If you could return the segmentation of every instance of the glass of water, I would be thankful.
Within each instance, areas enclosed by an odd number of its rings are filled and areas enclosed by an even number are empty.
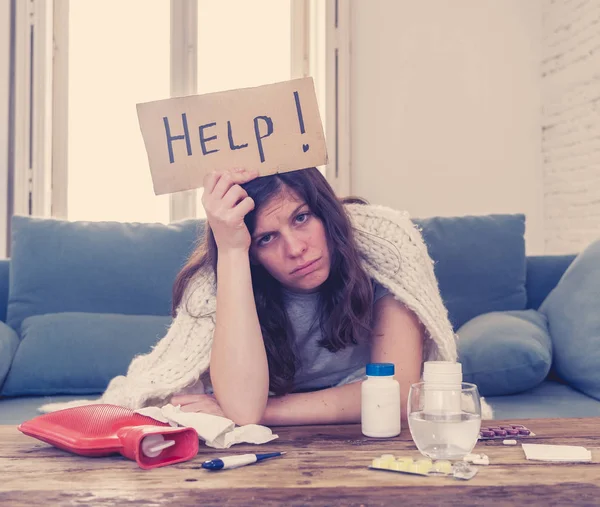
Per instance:
[[[450,385],[428,384],[421,382],[412,385],[410,389],[407,409],[409,426],[412,437],[418,449],[423,455],[432,459],[459,460],[471,452],[478,440],[481,423],[481,406],[479,393],[476,385],[464,382],[456,385]]]

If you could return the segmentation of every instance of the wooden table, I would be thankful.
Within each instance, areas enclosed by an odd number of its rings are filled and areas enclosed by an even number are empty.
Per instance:
[[[499,442],[479,442],[473,451],[488,454],[491,465],[480,467],[479,473],[468,482],[446,477],[422,477],[367,469],[371,459],[385,453],[419,457],[407,427],[398,438],[381,440],[363,437],[357,425],[274,428],[280,438],[262,446],[238,445],[226,451],[216,451],[203,445],[197,458],[185,463],[146,471],[137,467],[136,463],[121,457],[89,458],[75,456],[23,435],[13,426],[0,426],[0,506],[120,505],[235,506],[307,505],[324,506],[442,505],[447,506],[487,505],[600,505],[600,418],[519,420],[537,434],[528,442],[537,443],[583,445],[592,451],[593,462],[584,464],[554,464],[526,461],[521,446],[506,446]],[[286,450],[286,456],[242,468],[219,472],[209,472],[199,467],[203,460],[226,453]]]

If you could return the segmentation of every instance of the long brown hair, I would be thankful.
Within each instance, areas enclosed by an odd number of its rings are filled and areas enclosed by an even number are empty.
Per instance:
[[[244,219],[251,235],[254,231],[257,214],[263,206],[287,187],[309,206],[311,212],[323,221],[329,247],[331,263],[330,275],[320,291],[320,324],[322,335],[320,345],[333,353],[368,338],[372,329],[373,288],[370,278],[362,268],[351,225],[343,206],[347,202],[365,202],[359,199],[338,199],[328,182],[316,167],[302,170],[277,174],[254,179],[242,186],[255,203],[255,207]],[[277,394],[285,394],[293,389],[294,377],[299,366],[299,361],[294,352],[294,337],[283,302],[281,286],[260,264],[251,263],[254,296],[269,366],[270,389]],[[207,222],[203,243],[193,253],[177,277],[173,289],[173,317],[180,304],[187,285],[199,270],[212,269],[216,276],[218,253],[214,236]]]

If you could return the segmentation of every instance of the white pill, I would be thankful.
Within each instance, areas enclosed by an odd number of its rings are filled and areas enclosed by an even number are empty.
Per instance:
[[[489,458],[487,455],[483,454],[478,458],[473,460],[473,464],[482,465],[489,465]]]
[[[513,439],[508,439],[510,440],[503,440],[503,444],[506,445],[517,445],[517,441]]]

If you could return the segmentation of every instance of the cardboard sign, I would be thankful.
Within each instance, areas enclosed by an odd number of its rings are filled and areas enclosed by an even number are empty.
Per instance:
[[[200,95],[182,97],[137,104],[138,117],[149,161],[155,195],[202,187],[205,174],[211,171],[235,168],[257,169],[261,175],[290,171],[325,164],[327,160],[326,145],[314,87],[313,79],[309,77],[257,87]]]

